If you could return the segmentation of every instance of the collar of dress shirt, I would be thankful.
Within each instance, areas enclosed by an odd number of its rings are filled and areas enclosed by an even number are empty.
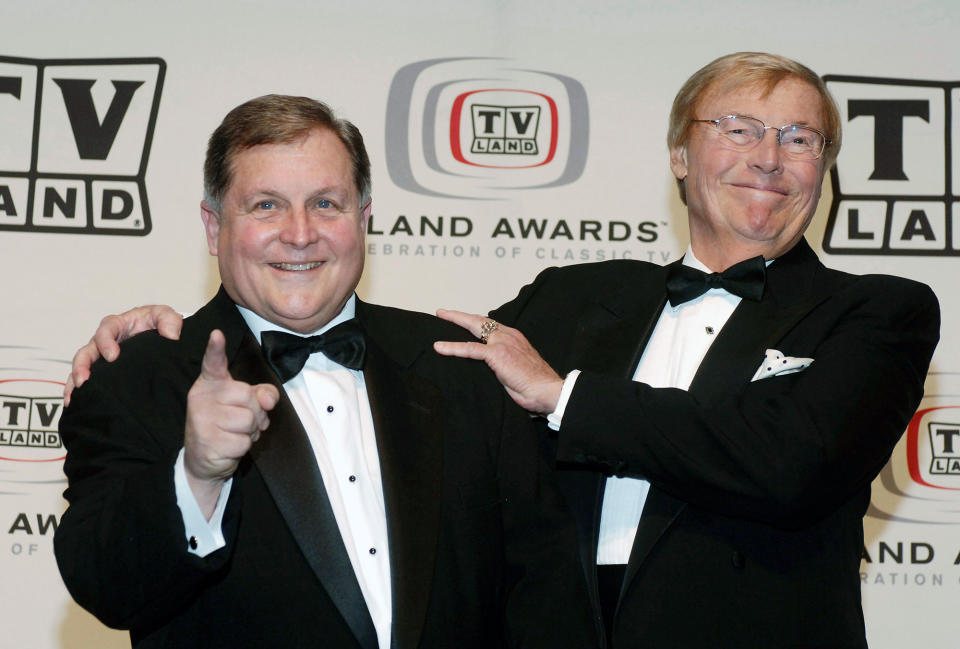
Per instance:
[[[682,260],[683,265],[697,269],[709,274],[714,272],[706,266],[697,258],[692,249],[692,245],[689,243]],[[765,260],[765,264],[768,268],[776,259]]]
[[[710,269],[697,258],[692,249],[692,245],[689,243],[682,260],[682,265],[694,268],[709,274],[714,272]]]
[[[339,324],[355,317],[356,305],[356,295],[352,294],[338,315],[321,328],[308,334],[302,334],[277,325],[267,320],[251,310],[241,306],[237,306],[245,322],[258,342],[260,342],[262,333],[266,331],[279,331],[303,337],[321,334]]]

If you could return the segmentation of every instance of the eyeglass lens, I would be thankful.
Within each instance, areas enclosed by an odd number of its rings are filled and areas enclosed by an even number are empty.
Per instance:
[[[782,126],[779,130],[779,143],[784,152],[792,156],[800,158],[817,158],[822,153],[824,146],[824,139],[818,132],[810,128],[794,124]],[[766,129],[764,124],[756,119],[747,117],[727,116],[718,120],[717,125],[719,132],[736,145],[746,147],[755,145],[762,140]]]

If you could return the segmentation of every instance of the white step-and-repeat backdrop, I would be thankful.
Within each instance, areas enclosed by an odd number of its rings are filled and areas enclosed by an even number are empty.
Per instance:
[[[207,256],[200,225],[201,164],[206,138],[229,108],[253,96],[274,92],[322,98],[362,128],[374,169],[374,215],[367,236],[367,269],[359,290],[369,300],[424,310],[444,306],[479,311],[498,305],[547,265],[630,257],[668,263],[683,251],[687,237],[685,216],[666,162],[665,129],[671,98],[688,75],[718,55],[741,50],[767,50],[798,59],[826,77],[844,115],[845,144],[807,238],[829,265],[848,271],[896,273],[930,283],[941,299],[944,324],[923,404],[875,486],[866,528],[862,581],[869,639],[874,649],[957,647],[960,592],[960,295],[960,164],[960,6],[954,0],[708,1],[595,0],[591,2],[528,0],[333,2],[294,0],[125,1],[7,0],[0,7],[0,315],[0,649],[97,649],[129,646],[126,634],[106,629],[70,601],[56,572],[51,540],[63,508],[62,447],[56,431],[68,361],[105,313],[156,301],[190,312],[206,301],[218,284],[215,263]]]

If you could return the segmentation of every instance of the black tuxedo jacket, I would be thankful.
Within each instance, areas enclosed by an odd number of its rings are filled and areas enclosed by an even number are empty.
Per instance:
[[[98,364],[61,419],[60,428],[67,450],[68,507],[55,536],[56,557],[66,585],[77,601],[110,626],[130,629],[135,647],[295,647],[376,648],[376,635],[332,513],[314,455],[298,417],[235,306],[223,290],[185,324],[180,341],[163,340],[153,332],[128,340],[118,361]],[[357,302],[357,315],[369,337],[364,373],[374,419],[387,515],[392,580],[394,648],[584,647],[595,641],[576,553],[575,533],[554,486],[538,468],[539,454],[528,417],[510,404],[482,363],[441,358],[431,350],[432,341],[463,335],[459,329],[429,316]],[[236,471],[223,523],[226,546],[202,559],[188,553],[173,486],[173,465],[182,443],[187,392],[197,376],[210,330],[224,331],[232,377],[250,383],[273,382],[282,398],[270,415],[270,425]]]
[[[857,276],[826,269],[804,241],[770,266],[762,302],[742,301],[709,349],[688,391],[653,388],[630,380],[665,303],[665,268],[631,260],[548,269],[493,315],[502,322],[518,327],[561,375],[575,368],[582,370],[567,407],[553,453],[558,463],[561,485],[578,522],[582,559],[597,610],[595,563],[604,474],[646,478],[652,484],[629,559],[610,644],[615,647],[766,647],[866,647],[858,573],[863,541],[862,518],[868,506],[871,481],[882,468],[922,397],[924,376],[939,334],[939,308],[928,287],[905,279],[879,275]],[[815,361],[806,371],[750,382],[769,348]]]

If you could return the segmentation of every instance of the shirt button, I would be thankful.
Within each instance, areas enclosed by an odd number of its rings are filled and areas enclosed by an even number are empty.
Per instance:
[[[714,328],[711,326],[706,326],[705,328],[705,332],[709,335],[713,335],[715,332]]]
[[[371,555],[375,555],[377,551],[375,547],[371,547],[369,550],[369,552]]]
[[[357,479],[355,475],[350,475],[349,478],[348,478],[351,483],[356,482]]]
[[[328,405],[326,409],[327,412],[329,413],[333,413],[334,411],[334,406],[332,405]]]
[[[732,557],[732,563],[733,567],[737,570],[743,570],[745,567],[745,556],[738,550],[734,550]]]
[[[198,548],[198,540],[196,536],[191,536],[189,539],[188,544],[190,548],[190,549],[195,550]]]

